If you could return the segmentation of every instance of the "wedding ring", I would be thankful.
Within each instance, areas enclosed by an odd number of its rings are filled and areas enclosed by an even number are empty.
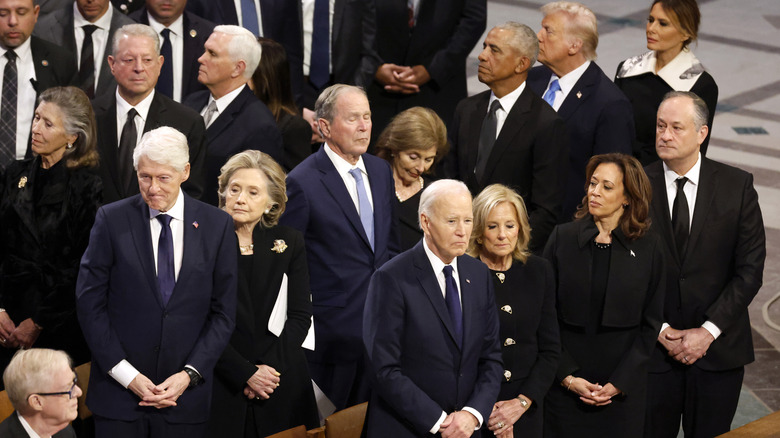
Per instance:
[[[503,422],[499,422],[497,425],[499,428],[500,429],[504,428],[505,424]]]

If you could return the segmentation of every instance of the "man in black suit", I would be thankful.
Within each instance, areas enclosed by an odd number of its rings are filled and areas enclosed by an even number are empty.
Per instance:
[[[579,3],[556,2],[545,5],[541,10],[545,14],[539,34],[539,62],[544,65],[532,68],[528,75],[528,85],[534,93],[545,99],[565,122],[568,133],[569,161],[568,175],[560,222],[569,222],[584,196],[585,167],[589,159],[594,155],[612,152],[631,154],[631,145],[635,138],[632,106],[622,92],[603,72],[595,62],[598,39],[597,21],[594,13]]]
[[[215,27],[214,23],[185,10],[187,0],[148,0],[142,8],[129,16],[139,23],[149,25],[159,34],[164,47],[163,32],[167,29],[169,34],[171,49],[171,59],[166,58],[163,67],[163,73],[158,81],[157,90],[165,93],[165,89],[161,89],[161,82],[164,78],[168,81],[171,92],[170,97],[179,102],[195,91],[205,90],[205,86],[197,80],[199,64],[197,60],[202,55],[205,42]],[[165,72],[165,68],[170,68],[169,77]]]
[[[3,380],[8,397],[15,411],[0,424],[0,436],[4,438],[31,438],[29,437],[75,438],[76,434],[70,424],[78,415],[77,397],[81,397],[82,391],[76,384],[76,375],[72,369],[71,361],[66,352],[48,349],[35,348],[27,350],[21,349],[16,353],[3,374]],[[29,429],[36,434],[31,436]]]
[[[39,8],[32,0],[0,0],[0,68],[0,72],[3,76],[3,88],[0,95],[3,110],[0,114],[0,172],[11,160],[21,159],[30,154],[30,129],[38,94],[48,88],[69,85],[76,77],[76,67],[70,54],[61,47],[31,35],[37,20]]]
[[[161,126],[170,126],[185,134],[188,142],[191,169],[189,178],[182,186],[183,190],[196,199],[202,198],[205,183],[204,174],[206,153],[205,128],[201,117],[195,112],[154,91],[163,60],[160,54],[158,35],[151,27],[139,24],[129,24],[117,30],[112,46],[115,50],[107,58],[117,83],[116,92],[109,93],[93,102],[98,132],[98,148],[101,158],[99,173],[103,181],[103,198],[105,203],[116,201],[139,193],[138,183],[131,165],[127,159],[143,134]],[[133,122],[128,124],[128,114],[134,110]],[[125,144],[129,149],[123,151]]]
[[[221,166],[234,154],[249,149],[255,149],[267,153],[279,163],[283,153],[281,134],[271,113],[264,103],[258,99],[247,85],[260,60],[261,48],[254,35],[242,27],[231,25],[216,26],[205,45],[205,52],[199,59],[200,67],[197,79],[209,89],[191,94],[184,103],[201,114],[205,121],[208,146],[206,172],[206,188],[203,200],[213,205],[218,205],[217,184]],[[242,48],[234,53],[229,50],[230,46]]]
[[[109,0],[75,0],[71,6],[61,9],[38,21],[33,34],[55,44],[61,44],[73,55],[73,59],[80,69],[76,85],[82,88],[90,98],[114,92],[116,84],[108,63],[103,61],[110,50],[109,46],[117,29],[133,21],[113,8]],[[84,46],[91,48],[91,52],[83,53]]]
[[[537,253],[542,250],[559,216],[568,155],[564,122],[557,116],[554,110],[530,90],[525,83],[528,71],[535,61],[538,51],[538,41],[530,27],[509,21],[492,29],[485,40],[479,59],[479,80],[489,86],[490,90],[465,99],[458,104],[449,133],[452,148],[443,165],[446,176],[464,181],[474,196],[489,184],[498,183],[510,186],[522,196],[527,206],[532,230],[530,248]]]
[[[661,159],[645,168],[653,189],[651,213],[653,228],[664,240],[668,276],[663,325],[650,364],[645,437],[676,437],[679,429],[681,415],[685,437],[713,437],[728,431],[737,407],[745,366],[754,360],[748,306],[760,288],[766,254],[764,226],[752,175],[739,169],[704,158],[700,153],[700,146],[707,136],[708,107],[703,100],[691,92],[669,92],[657,111],[656,151]]]

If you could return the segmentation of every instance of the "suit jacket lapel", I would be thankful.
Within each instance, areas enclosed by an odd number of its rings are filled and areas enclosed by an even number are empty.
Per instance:
[[[455,337],[451,319],[440,287],[438,281],[428,258],[423,247],[425,243],[421,240],[414,248],[414,263],[416,270],[416,276],[426,295],[430,301],[438,317],[444,325],[452,340],[457,345],[458,343]]]
[[[196,77],[198,63],[195,61],[204,50],[203,46],[198,44],[197,31],[192,27],[189,13],[185,11],[183,15],[183,25],[184,35],[182,35],[183,43],[182,68],[182,92],[181,94],[182,98],[188,95],[192,90],[189,89],[189,80],[185,78]]]
[[[699,186],[697,191],[693,217],[688,240],[684,256],[685,260],[690,252],[689,248],[693,248],[697,240],[701,235],[711,206],[714,200],[717,191],[718,181],[716,174],[717,170],[712,167],[707,159],[702,157],[702,162],[700,171]]]
[[[106,57],[111,53],[111,47],[114,35],[116,31],[121,25],[119,22],[120,11],[116,7],[113,11],[112,19],[108,31],[108,37],[104,54],[103,59],[96,59],[95,62],[100,64],[99,76],[97,79],[97,85],[95,93],[97,96],[101,95],[105,92],[113,91],[112,89],[116,83],[112,74]],[[142,16],[146,17],[145,11]]]
[[[342,25],[343,15],[343,11],[348,0],[335,0],[334,9],[334,14],[332,24],[333,28],[331,34],[331,41],[335,41],[338,37]],[[331,54],[331,59],[333,59],[332,52]],[[331,42],[331,48],[333,45]]]
[[[79,57],[79,53],[77,49],[75,38],[74,19],[74,13],[72,7],[68,7],[63,12],[57,14],[57,21],[59,22],[62,29],[62,39],[60,45],[75,55],[77,60]]]
[[[102,109],[97,125],[103,129],[103,141],[98,145],[100,153],[101,160],[105,162],[102,164],[108,169],[113,183],[117,188],[117,192],[126,197],[126,188],[123,186],[119,172],[118,157],[118,144],[117,140],[118,136],[117,130],[116,97],[113,93],[108,100],[108,106]]]
[[[559,116],[564,120],[568,120],[581,104],[589,98],[592,92],[593,87],[598,78],[598,66],[592,61],[586,70],[570,91],[558,111]]]
[[[198,207],[192,198],[185,194],[184,199],[183,241],[182,262],[177,280],[171,296],[169,303],[184,292],[177,292],[182,288],[186,286],[180,286],[184,283],[181,279],[188,278],[193,276],[192,272],[198,264],[198,258],[206,253],[203,246],[202,233],[215,230],[206,230],[200,227],[194,225],[198,220]]]
[[[20,180],[10,181],[11,184],[18,184],[22,177],[26,178],[27,180],[23,187],[19,188],[19,194],[14,198],[13,207],[24,226],[26,226],[37,243],[40,243],[39,229],[33,219],[34,215],[33,188],[35,183],[36,167],[40,165],[40,159],[36,157],[31,162],[28,168],[21,175]]]
[[[477,186],[476,176],[474,174],[474,170],[477,162],[479,146],[479,139],[481,131],[481,127],[488,110],[488,104],[490,96],[490,92],[484,92],[479,99],[475,101],[475,105],[470,108],[470,112],[463,121],[470,124],[466,140],[463,146],[466,149],[465,154],[465,162],[461,169],[461,177],[466,182],[470,189],[474,190]],[[485,171],[486,176],[488,173],[489,163]]]
[[[380,226],[389,222],[381,219],[391,216],[391,212],[383,210],[386,204],[380,200],[388,199],[387,186],[380,184],[381,181],[379,177],[382,171],[382,167],[384,163],[373,160],[366,160],[364,157],[364,162],[368,175],[373,201],[373,209],[375,248],[376,253],[379,248],[383,248],[387,246],[385,238],[390,234]]]
[[[662,163],[659,161],[649,166],[646,171],[651,183],[653,194],[651,202],[652,208],[655,213],[656,221],[651,225],[658,229],[658,233],[663,239],[668,248],[669,253],[673,255],[675,261],[679,267],[680,262],[675,244],[673,232],[671,225],[671,216],[669,211],[667,194]]]
[[[134,196],[133,202],[136,207],[135,213],[127,216],[128,223],[128,227],[131,231],[133,243],[136,249],[138,255],[138,259],[149,284],[149,292],[153,294],[159,305],[163,307],[156,276],[155,260],[151,240],[151,234],[149,222],[149,210],[141,195]]]
[[[255,97],[249,87],[244,85],[244,89],[236,97],[225,109],[223,112],[219,113],[217,117],[207,129],[207,135],[209,139],[213,139],[229,126],[231,125],[236,113],[239,113],[246,105],[248,101]]]
[[[509,112],[501,130],[492,149],[486,165],[483,177],[484,181],[489,181],[493,171],[500,161],[507,149],[511,146],[516,146],[526,142],[520,142],[515,138],[518,134],[523,132],[524,126],[527,122],[527,118],[526,114],[530,111],[532,100],[532,92],[527,85]],[[480,186],[485,185],[480,182]]]

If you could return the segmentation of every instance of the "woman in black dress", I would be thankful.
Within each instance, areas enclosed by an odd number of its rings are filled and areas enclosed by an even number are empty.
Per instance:
[[[391,165],[395,186],[395,211],[399,219],[402,252],[411,248],[424,236],[418,222],[418,211],[420,196],[424,187],[432,181],[427,176],[435,163],[446,155],[449,147],[445,125],[435,112],[427,108],[414,107],[397,114],[377,139],[376,155],[388,161]]]
[[[473,200],[474,223],[468,254],[483,261],[492,271],[499,317],[503,359],[505,371],[498,399],[488,420],[482,430],[482,437],[541,437],[543,424],[543,399],[553,381],[560,352],[560,342],[554,302],[555,285],[550,264],[547,260],[531,254],[528,248],[531,231],[524,202],[518,194],[506,186],[495,184],[487,187]]]
[[[648,213],[651,196],[650,182],[636,158],[621,154],[605,154],[592,157],[586,167],[587,193],[572,222],[557,226],[546,245],[544,256],[551,261],[556,284],[556,307],[561,336],[562,353],[555,381],[545,400],[545,437],[640,437],[643,433],[646,399],[647,363],[661,327],[665,281],[665,268],[661,243],[655,234],[647,232],[650,225]]]
[[[696,40],[700,21],[700,13],[696,0],[653,0],[646,26],[647,47],[650,51],[623,61],[618,66],[615,83],[631,101],[635,118],[636,140],[633,146],[634,155],[644,166],[659,159],[655,151],[655,131],[657,110],[665,94],[670,91],[690,91],[695,93],[705,101],[709,110],[708,125],[711,133],[718,96],[718,87],[711,75],[705,69],[690,49],[690,43]],[[709,132],[707,137],[701,147],[701,153],[705,156],[710,136]]]
[[[0,373],[17,349],[35,347],[65,350],[72,358],[75,366],[89,361],[90,355],[79,326],[75,310],[75,285],[80,259],[89,242],[89,234],[102,198],[102,183],[93,169],[98,163],[94,114],[88,98],[80,89],[73,87],[50,88],[41,94],[32,125],[32,158],[10,163],[0,181],[0,309]]]
[[[302,345],[310,328],[312,313],[309,288],[309,278],[302,235],[294,229],[277,224],[287,201],[284,171],[269,155],[254,150],[248,150],[231,157],[221,170],[219,181],[220,206],[233,217],[239,244],[239,273],[236,327],[230,342],[216,365],[212,407],[208,437],[263,437],[303,424],[310,428],[319,427],[319,421],[313,390]]]

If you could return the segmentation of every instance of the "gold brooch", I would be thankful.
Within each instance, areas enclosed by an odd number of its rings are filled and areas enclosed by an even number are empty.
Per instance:
[[[284,240],[280,239],[274,241],[274,247],[270,249],[280,254],[284,252],[287,248],[287,246]]]
[[[194,38],[195,37],[197,36],[197,31],[195,29],[191,29],[189,35],[190,33],[190,36]]]
[[[502,284],[504,283],[505,279],[505,274],[501,272],[496,272],[495,274]]]
[[[507,382],[509,382],[511,378],[512,374],[511,371],[507,370],[504,371],[504,376]]]
[[[24,177],[21,177],[18,183],[18,188],[20,188],[20,189],[25,187],[28,180],[26,176],[22,176]]]

